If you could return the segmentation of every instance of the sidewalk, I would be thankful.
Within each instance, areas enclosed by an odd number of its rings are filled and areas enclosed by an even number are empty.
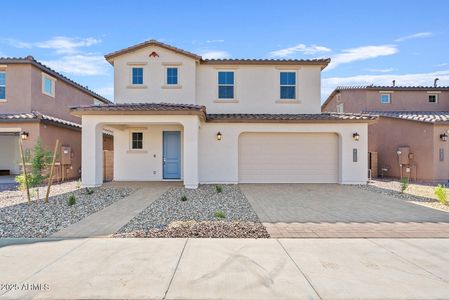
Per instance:
[[[0,239],[0,282],[18,288],[11,291],[0,290],[0,298],[42,298],[49,299],[70,298],[104,298],[121,299],[125,298],[160,299],[367,299],[449,299],[449,239],[223,239],[115,239],[97,238],[58,240],[52,239],[30,240]]]

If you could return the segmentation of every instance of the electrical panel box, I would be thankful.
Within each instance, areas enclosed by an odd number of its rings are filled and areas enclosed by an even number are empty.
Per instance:
[[[61,164],[64,165],[71,165],[72,163],[72,156],[71,147],[67,146],[62,146],[61,149]]]
[[[410,153],[410,148],[408,147],[400,147],[399,146],[398,151],[399,164],[404,165],[406,165],[410,163],[409,155]]]

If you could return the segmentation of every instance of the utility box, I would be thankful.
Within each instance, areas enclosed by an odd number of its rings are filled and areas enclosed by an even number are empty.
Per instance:
[[[72,163],[72,156],[71,147],[67,146],[62,146],[61,149],[61,165],[71,165]]]
[[[398,154],[399,164],[404,165],[408,165],[410,162],[409,156],[410,152],[410,148],[408,147],[399,147],[398,150]]]

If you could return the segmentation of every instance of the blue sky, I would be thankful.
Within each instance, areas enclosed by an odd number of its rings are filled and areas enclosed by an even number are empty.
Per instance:
[[[25,56],[29,54],[67,76],[111,99],[113,94],[113,69],[103,58],[104,54],[153,38],[207,57],[254,58],[308,58],[331,57],[333,62],[323,73],[322,99],[324,100],[336,85],[389,84],[395,78],[397,85],[432,85],[434,78],[439,77],[439,85],[449,85],[449,1],[243,1],[175,1],[47,1],[44,6],[40,1],[15,1],[2,2],[2,20],[4,24],[14,24],[3,28],[0,34],[0,56]]]

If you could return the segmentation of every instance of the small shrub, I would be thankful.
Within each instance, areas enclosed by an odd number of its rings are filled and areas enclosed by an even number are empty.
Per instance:
[[[441,184],[438,184],[437,188],[436,186],[434,192],[437,197],[439,202],[444,205],[446,205],[448,204],[447,197],[447,192],[445,186]]]
[[[407,177],[403,177],[402,179],[401,177],[400,184],[401,184],[400,189],[401,193],[404,193],[408,187],[409,185],[409,179]]]
[[[76,184],[76,188],[79,189],[81,188],[81,179],[79,179]]]
[[[217,186],[216,184],[215,189],[217,193],[222,193],[223,189],[222,186],[218,185]]]
[[[214,216],[219,219],[223,219],[227,217],[226,216],[224,212],[220,210],[218,210],[214,212]]]
[[[71,206],[75,205],[76,203],[76,199],[75,194],[74,196],[73,194],[69,196],[68,201],[68,205]]]
[[[86,194],[89,195],[93,194],[94,192],[95,191],[91,188],[86,187],[85,190]]]
[[[183,201],[183,202],[188,200],[186,195],[182,195],[181,197],[181,201]]]

